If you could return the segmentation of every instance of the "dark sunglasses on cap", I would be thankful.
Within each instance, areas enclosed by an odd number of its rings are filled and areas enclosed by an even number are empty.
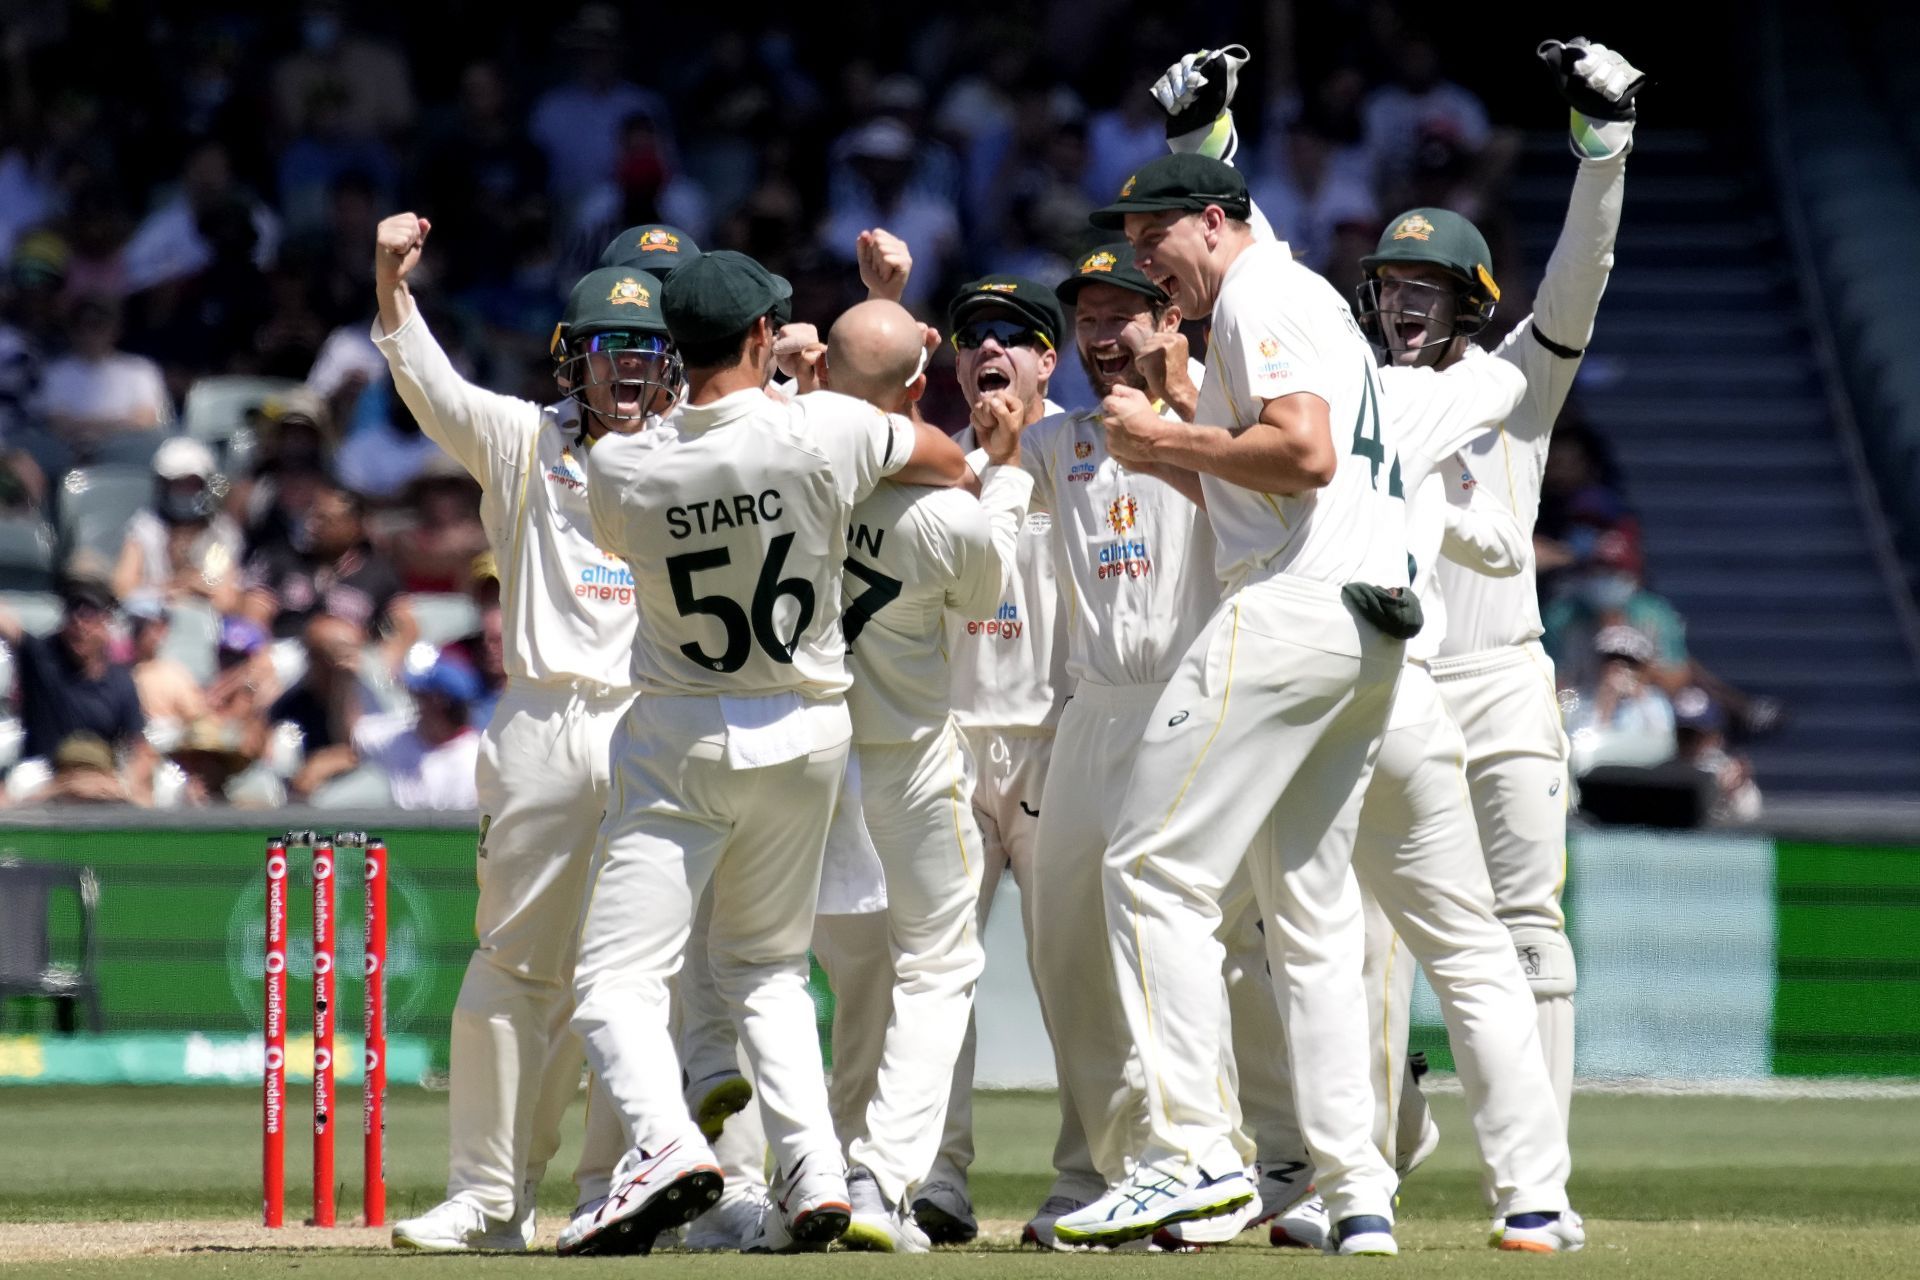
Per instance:
[[[1055,349],[1053,343],[1044,333],[1033,327],[1016,321],[993,319],[972,322],[957,328],[950,339],[957,350],[978,349],[990,336],[1003,348],[1018,346],[1040,347],[1050,351]]]

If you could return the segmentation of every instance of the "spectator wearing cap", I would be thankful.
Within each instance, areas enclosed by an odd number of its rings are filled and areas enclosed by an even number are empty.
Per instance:
[[[364,630],[346,619],[323,615],[310,620],[302,638],[307,668],[300,681],[280,696],[271,706],[266,719],[274,726],[290,723],[299,731],[304,759],[288,785],[293,794],[305,797],[327,781],[356,767],[351,734],[372,701],[358,675],[366,637]]]
[[[164,598],[155,593],[139,593],[127,599],[123,610],[129,622],[133,647],[132,676],[146,722],[146,737],[158,752],[167,753],[187,725],[209,712],[205,691],[183,663],[163,653],[171,626],[171,615]]]
[[[1727,822],[1752,822],[1760,818],[1763,801],[1748,759],[1730,750],[1726,739],[1727,719],[1725,711],[1706,690],[1689,685],[1673,697],[1679,759],[1714,779],[1715,797],[1710,814],[1713,820]]]
[[[35,805],[129,803],[131,798],[125,783],[116,770],[113,750],[97,735],[83,731],[69,735],[56,749],[51,760],[51,776],[46,785],[24,797],[24,803]]]
[[[856,100],[852,105],[859,111],[859,120],[835,139],[828,151],[828,200],[831,206],[859,198],[864,183],[852,164],[850,144],[867,122],[885,117],[903,124],[917,140],[908,187],[953,206],[966,191],[960,158],[951,146],[928,131],[927,94],[921,82],[908,73],[896,72],[877,80],[866,93],[864,102]],[[1155,122],[1156,141],[1164,133],[1157,118]]]
[[[0,638],[14,649],[24,732],[23,755],[50,760],[63,742],[76,733],[91,733],[123,756],[128,793],[140,804],[149,800],[154,755],[144,736],[145,718],[130,669],[110,659],[110,623],[116,602],[105,581],[72,577],[62,584],[63,614],[59,630],[47,637],[31,635],[11,612],[0,608]]]
[[[473,809],[478,803],[475,785],[479,737],[472,725],[471,708],[483,693],[478,676],[460,660],[442,656],[426,669],[409,674],[405,684],[415,698],[417,713],[411,725],[403,715],[387,714],[363,717],[353,731],[352,744],[358,761],[374,765],[387,775],[393,801],[401,809]]]
[[[1577,777],[1600,765],[1655,766],[1672,759],[1676,750],[1675,715],[1667,696],[1651,678],[1649,670],[1656,653],[1653,642],[1630,625],[1616,624],[1602,628],[1591,645],[1598,665],[1593,684],[1581,690],[1565,719],[1571,746],[1571,769]]]
[[[207,697],[211,714],[233,723],[256,727],[264,733],[263,712],[275,698],[278,686],[267,631],[254,619],[234,614],[222,620],[216,646],[217,673],[208,684]]]
[[[298,637],[312,618],[322,613],[344,618],[380,636],[394,666],[417,636],[418,628],[398,574],[389,560],[372,546],[366,534],[362,499],[339,484],[325,484],[317,492],[306,515],[304,549],[290,545],[262,548],[249,559],[244,574],[245,614],[280,638]]]
[[[82,451],[103,439],[130,430],[158,430],[172,421],[173,411],[160,368],[152,360],[117,349],[121,335],[121,313],[118,303],[102,296],[80,297],[69,305],[66,322],[69,352],[46,364],[39,396],[39,411],[58,434]]]
[[[846,141],[847,160],[858,180],[846,195],[830,207],[820,237],[821,248],[835,257],[852,261],[861,231],[881,226],[911,245],[917,264],[899,301],[910,309],[924,308],[942,284],[962,245],[959,215],[949,201],[909,186],[917,144],[914,134],[899,121],[882,116],[859,128]]]
[[[243,726],[208,715],[189,724],[168,756],[178,772],[172,804],[181,807],[205,807],[230,803],[234,796],[233,782],[255,764],[258,755],[257,744]]]
[[[1543,642],[1565,687],[1581,688],[1594,682],[1597,665],[1595,639],[1604,628],[1623,624],[1647,639],[1651,649],[1647,661],[1659,683],[1678,689],[1688,663],[1684,622],[1675,607],[1644,584],[1644,562],[1637,534],[1618,527],[1597,535],[1585,560],[1569,577],[1560,594],[1543,609]]]
[[[251,473],[237,485],[229,503],[245,523],[245,545],[249,556],[269,547],[288,545],[304,537],[304,523],[314,497],[327,482],[335,443],[332,416],[321,397],[304,386],[265,402],[254,425],[256,440],[251,462]]]
[[[113,575],[113,591],[124,601],[138,592],[155,593],[169,598],[196,597],[207,600],[216,611],[229,612],[237,603],[237,570],[244,548],[238,525],[219,508],[226,487],[210,450],[197,439],[176,436],[164,441],[153,457],[154,493],[151,505],[131,515]]]

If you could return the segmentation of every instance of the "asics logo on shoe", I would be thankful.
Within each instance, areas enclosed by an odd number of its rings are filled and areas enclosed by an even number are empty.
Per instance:
[[[1273,1167],[1263,1168],[1262,1173],[1264,1177],[1271,1178],[1290,1187],[1295,1181],[1295,1175],[1305,1172],[1308,1168],[1307,1162],[1288,1161]]]

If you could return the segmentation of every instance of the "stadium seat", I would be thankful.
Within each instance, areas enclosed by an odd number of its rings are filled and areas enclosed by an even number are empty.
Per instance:
[[[168,636],[160,651],[160,655],[180,662],[204,688],[216,673],[220,617],[210,604],[199,600],[185,600],[172,603]]]
[[[155,430],[122,432],[109,437],[88,452],[88,465],[120,465],[150,468],[154,454],[170,434]]]
[[[54,532],[45,522],[34,517],[0,518],[0,591],[19,592],[41,592],[51,590],[55,583]]]
[[[63,614],[62,604],[57,594],[50,592],[28,592],[0,590],[0,608],[5,608],[19,619],[24,630],[33,635],[48,635],[58,628]]]
[[[479,627],[479,611],[469,596],[457,593],[421,593],[411,597],[422,641],[438,647],[475,632]]]
[[[119,553],[128,519],[150,501],[154,482],[150,468],[119,465],[78,468],[69,472],[59,485],[56,499],[62,556],[66,559],[83,550],[102,556],[110,570]]]
[[[265,402],[301,384],[289,379],[233,375],[198,378],[189,388],[182,417],[183,433],[211,444],[223,445],[241,428],[247,426],[249,412],[259,409]]]

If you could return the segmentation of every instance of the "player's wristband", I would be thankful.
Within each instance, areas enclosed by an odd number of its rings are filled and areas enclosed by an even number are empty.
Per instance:
[[[1196,153],[1227,162],[1231,161],[1237,150],[1237,135],[1231,110],[1226,108],[1205,129],[1198,129],[1168,138],[1169,151],[1176,153]]]
[[[1570,110],[1570,145],[1574,154],[1581,159],[1594,160],[1610,159],[1630,150],[1634,125],[1633,120],[1601,121],[1587,117],[1577,110]]]

